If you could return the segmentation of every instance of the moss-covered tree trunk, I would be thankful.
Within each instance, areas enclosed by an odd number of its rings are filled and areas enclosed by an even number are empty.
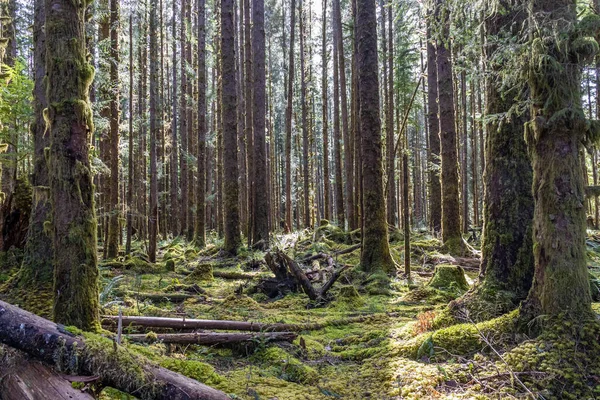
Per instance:
[[[486,150],[487,163],[484,178],[485,191],[484,200],[484,221],[481,272],[483,294],[489,289],[508,291],[513,294],[515,303],[525,298],[531,286],[533,271],[533,258],[531,230],[533,216],[532,171],[525,141],[522,133],[527,116],[508,112],[514,105],[514,100],[518,93],[503,87],[501,74],[504,67],[504,57],[510,56],[510,49],[503,49],[491,42],[486,45],[486,55],[489,72],[486,85],[487,93],[487,115],[494,116],[487,125]],[[501,0],[495,9],[495,13],[486,19],[486,31],[487,37],[508,39],[518,37],[525,21],[526,11],[522,5],[515,5],[513,1]]]
[[[224,197],[224,205],[225,251],[230,254],[235,255],[241,243],[239,212],[239,197],[237,151],[237,118],[236,85],[237,77],[235,69],[235,54],[234,50],[235,30],[233,19],[234,6],[232,0],[221,0],[221,62],[222,84],[221,98],[223,133],[224,181],[223,193]]]
[[[435,233],[439,234],[441,227],[442,210],[441,201],[440,166],[440,136],[438,114],[438,106],[437,99],[438,95],[436,53],[435,41],[432,36],[432,22],[430,18],[427,21],[427,98],[428,112],[427,117],[429,141],[428,163],[429,211],[430,228]],[[433,16],[433,0],[428,0],[428,13],[430,17]]]
[[[335,172],[335,193],[336,222],[343,229],[345,225],[345,210],[346,202],[344,201],[342,157],[342,142],[340,125],[339,84],[339,78],[338,55],[337,57],[338,47],[337,40],[333,39],[333,44],[333,123],[333,132]],[[332,7],[333,22],[332,27],[335,32],[338,19],[335,18],[336,12],[336,0],[334,0]]]
[[[437,0],[435,15],[440,28],[441,34],[436,43],[437,63],[437,77],[439,112],[440,151],[441,159],[441,189],[442,211],[442,239],[447,251],[454,253],[462,253],[464,248],[461,234],[459,193],[457,138],[455,123],[453,71],[449,43],[450,38],[449,33],[450,21],[448,4],[442,0]]]
[[[110,0],[110,55],[111,59],[110,64],[110,138],[108,147],[110,167],[110,181],[109,200],[107,206],[109,214],[108,223],[107,249],[106,252],[107,258],[113,258],[118,257],[120,230],[119,180],[119,143],[120,139],[119,128],[120,121],[119,98],[119,78],[118,74],[119,58],[119,43],[120,25],[119,0]]]
[[[361,260],[361,268],[367,272],[383,271],[389,274],[395,274],[395,265],[390,254],[383,183],[382,147],[378,72],[377,29],[375,2],[371,0],[357,0],[357,29],[358,53],[357,65],[358,69],[358,96],[360,115],[363,187],[363,196],[364,206]]]
[[[46,48],[44,27],[45,19],[45,9],[44,0],[36,0],[34,4],[34,81],[34,103],[35,121],[30,128],[34,141],[34,168],[32,176],[33,196],[32,207],[23,260],[19,281],[22,287],[37,287],[50,288],[52,283],[53,269],[53,249],[49,230],[44,225],[46,221],[50,219],[51,206],[49,193],[48,170],[44,150],[49,144],[49,137],[44,134],[46,127],[42,111],[47,107],[45,77],[46,72],[45,63]]]
[[[572,316],[591,314],[591,302],[586,261],[586,223],[584,179],[580,165],[581,149],[586,132],[586,122],[581,104],[580,82],[581,74],[579,60],[583,57],[589,57],[589,47],[581,45],[585,32],[577,25],[576,2],[572,0],[534,0],[530,9],[531,37],[530,60],[527,73],[532,102],[531,119],[527,126],[526,135],[533,166],[533,192],[535,204],[533,231],[535,269],[532,288],[529,294],[525,309],[536,315],[548,315],[553,316],[563,313]]]
[[[54,302],[53,315],[55,321],[67,325],[74,325],[87,330],[95,329],[98,324],[98,276],[96,246],[96,218],[94,210],[94,191],[89,156],[91,133],[93,129],[92,115],[88,98],[89,88],[94,76],[93,67],[86,61],[85,24],[84,17],[87,4],[83,2],[74,2],[67,0],[46,0],[46,67],[48,108],[45,113],[50,140],[49,160],[50,197],[52,205],[53,240],[54,250]]]

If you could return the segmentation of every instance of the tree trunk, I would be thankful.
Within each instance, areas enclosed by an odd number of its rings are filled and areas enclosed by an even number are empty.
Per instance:
[[[222,0],[221,7],[221,64],[222,88],[221,95],[223,134],[224,178],[224,192],[225,241],[224,248],[226,252],[232,255],[236,254],[241,243],[239,213],[239,197],[237,151],[237,110],[236,87],[235,54],[234,50],[235,32],[233,21],[233,0]]]
[[[119,125],[120,124],[119,95],[120,89],[118,72],[119,60],[119,45],[120,21],[119,0],[110,0],[110,91],[110,138],[109,142],[110,164],[110,190],[109,201],[107,205],[107,210],[109,214],[108,223],[108,239],[106,244],[107,248],[106,252],[107,258],[114,258],[118,256],[119,245],[120,227],[119,188],[119,146],[120,142]]]
[[[253,232],[252,237],[252,243],[262,248],[267,248],[269,241],[269,227],[268,223],[269,213],[267,182],[268,175],[265,132],[266,104],[265,99],[266,83],[265,56],[264,0],[253,0],[252,9],[253,16],[252,35],[253,65],[254,72],[253,115],[253,137],[254,150],[253,164],[254,168],[253,175],[253,215],[254,219],[252,223]]]
[[[310,211],[311,207],[310,200],[309,165],[309,157],[308,108],[306,76],[305,55],[306,51],[305,12],[304,12],[302,0],[299,0],[299,18],[300,40],[300,62],[301,96],[302,130],[302,147],[303,153],[302,162],[303,184],[304,227],[309,228],[311,224]]]
[[[93,129],[92,115],[88,100],[89,87],[93,79],[93,68],[87,62],[85,41],[84,4],[63,0],[46,0],[46,74],[48,86],[47,95],[48,107],[46,119],[50,137],[50,147],[48,160],[50,184],[50,196],[52,204],[53,238],[54,254],[54,319],[58,322],[90,330],[98,326],[98,274],[96,254],[96,220],[94,208],[94,193],[89,157],[90,136]]]
[[[32,177],[33,195],[33,201],[22,266],[20,273],[19,282],[22,287],[43,287],[50,288],[53,277],[53,255],[52,240],[48,232],[44,228],[44,224],[50,217],[52,205],[50,204],[48,170],[44,153],[44,149],[49,146],[49,137],[45,135],[46,125],[43,115],[43,110],[47,107],[45,78],[46,72],[45,62],[46,52],[46,40],[44,26],[46,17],[44,0],[36,0],[34,4],[34,28],[33,32],[34,48],[34,106],[35,120],[31,127],[34,143],[34,168]]]
[[[580,151],[586,130],[586,123],[581,104],[579,54],[574,50],[568,53],[563,52],[563,40],[572,41],[580,40],[575,28],[577,19],[575,2],[570,0],[539,0],[534,3],[529,17],[538,29],[532,30],[533,43],[543,39],[544,47],[533,48],[529,77],[532,121],[527,125],[526,138],[533,164],[533,192],[535,205],[533,228],[535,268],[532,288],[528,296],[526,309],[537,315],[556,316],[563,313],[570,317],[591,316],[591,302],[586,261],[586,217],[584,205],[585,198],[583,176],[580,166]],[[556,29],[569,34],[567,39],[562,38],[560,43],[554,33]],[[561,69],[550,69],[554,62],[563,65]],[[539,61],[551,58],[551,63]],[[549,74],[553,76],[552,80],[546,79]]]
[[[451,58],[448,44],[443,41],[449,39],[449,21],[448,11],[441,8],[449,6],[441,0],[436,0],[437,4],[435,13],[442,30],[441,38],[436,42],[437,64],[437,77],[439,112],[439,124],[441,156],[441,182],[442,204],[442,240],[448,251],[462,253],[464,247],[461,234],[459,196],[458,163],[455,122],[453,76]]]
[[[158,191],[157,168],[157,138],[161,124],[160,117],[160,105],[158,101],[158,80],[159,76],[158,49],[157,36],[158,32],[157,15],[157,0],[150,0],[150,22],[149,26],[150,46],[150,94],[149,98],[150,116],[150,196],[148,220],[149,234],[149,239],[148,254],[151,263],[156,262],[158,211]]]
[[[188,18],[186,0],[181,0],[181,7],[180,14],[181,18],[180,37],[180,47],[181,53],[179,57],[181,64],[181,82],[180,105],[180,111],[181,115],[180,122],[181,144],[180,157],[180,181],[181,197],[180,220],[181,230],[179,233],[184,236],[187,234],[188,227],[187,220],[189,203],[188,190],[188,130],[187,126],[188,122],[187,113],[187,88],[188,82],[186,69],[187,61],[187,35],[186,22]]]
[[[383,188],[381,124],[379,110],[378,56],[377,51],[377,26],[375,4],[372,0],[357,0],[357,16],[356,20],[358,48],[358,80],[359,84],[358,99],[360,107],[363,192],[364,203],[369,206],[364,207],[361,260],[361,269],[370,272],[381,270],[389,274],[395,274],[395,265],[390,254]]]
[[[225,333],[203,332],[201,333],[161,334],[158,334],[156,340],[169,344],[214,346],[225,345],[255,344],[258,342],[262,343],[269,342],[278,342],[283,341],[292,342],[299,336],[295,333],[290,332],[252,333]],[[147,334],[131,334],[126,337],[133,342],[152,343],[155,339],[149,339]]]
[[[345,217],[343,183],[342,148],[342,142],[340,126],[339,85],[339,66],[338,68],[339,59],[337,55],[338,51],[338,43],[335,37],[333,43],[333,103],[334,101],[333,118],[334,155],[335,169],[335,192],[337,223],[342,229],[345,227]],[[333,1],[333,29],[335,32],[337,26],[335,14],[336,0]]]
[[[178,162],[179,158],[178,153],[178,137],[177,133],[178,125],[177,92],[177,52],[176,29],[177,1],[173,1],[172,20],[172,108],[171,131],[172,138],[170,160],[171,187],[170,196],[171,209],[170,211],[172,232],[176,237],[180,232],[178,186]]]
[[[342,135],[344,146],[344,161],[345,181],[344,191],[346,208],[345,211],[349,229],[357,229],[357,222],[355,216],[355,211],[353,187],[354,179],[354,165],[351,136],[349,131],[348,120],[348,108],[347,95],[346,74],[344,50],[340,0],[333,0],[334,36],[336,43],[339,78],[341,103],[341,109]]]
[[[295,21],[296,5],[295,0],[291,0],[290,35],[289,57],[288,70],[286,118],[285,160],[286,188],[286,204],[285,231],[289,232],[293,229],[292,220],[292,201],[291,197],[292,175],[291,167],[292,149],[292,119],[293,103],[294,71],[295,67],[294,62]]]
[[[205,51],[206,43],[206,7],[205,0],[197,0],[198,36],[198,106],[197,120],[198,126],[198,132],[197,175],[198,179],[197,186],[197,209],[195,229],[195,237],[196,245],[202,248],[206,243],[206,169],[206,135],[207,131],[206,120],[207,105],[206,104],[206,55]]]
[[[127,196],[127,213],[126,254],[130,254],[133,234],[134,190],[134,152],[133,129],[133,89],[134,79],[133,56],[133,14],[130,14],[129,21],[129,95],[128,138],[128,173]]]
[[[483,238],[482,245],[482,260],[480,274],[483,289],[505,290],[515,294],[513,306],[525,298],[531,286],[533,271],[532,225],[533,212],[532,179],[531,163],[527,153],[527,147],[522,132],[529,115],[517,116],[513,114],[503,120],[493,120],[487,124],[488,133],[486,142],[487,162],[484,178],[485,189]],[[500,75],[504,62],[497,55],[498,47],[488,44],[486,48],[489,76],[487,84],[487,115],[511,115],[508,111],[513,105],[516,94],[502,89]],[[525,9],[515,9],[508,0],[503,0],[502,7],[507,13],[498,12],[486,20],[487,35],[495,37],[505,36],[509,38],[521,31],[525,20]]]
[[[323,161],[324,189],[323,193],[324,201],[324,218],[331,221],[331,211],[332,207],[331,196],[331,188],[329,164],[330,163],[329,146],[329,138],[328,97],[328,62],[327,39],[327,0],[323,0],[322,21],[322,107],[322,118],[323,140]]]

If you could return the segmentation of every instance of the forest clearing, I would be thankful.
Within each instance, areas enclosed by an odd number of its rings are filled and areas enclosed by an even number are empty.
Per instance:
[[[600,399],[600,185],[598,178],[600,123],[600,0],[0,0],[0,400],[75,400],[518,399]]]

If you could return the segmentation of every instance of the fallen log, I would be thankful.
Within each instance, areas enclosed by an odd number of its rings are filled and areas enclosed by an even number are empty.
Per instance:
[[[69,378],[60,374],[49,367],[37,361],[31,361],[26,359],[20,351],[12,350],[10,365],[5,365],[0,368],[0,399],[5,400],[43,400],[47,399],[58,400],[92,400],[95,398],[90,394],[73,388]]]
[[[315,289],[312,285],[310,281],[304,272],[293,259],[286,254],[282,252],[278,252],[279,259],[285,263],[288,269],[302,288],[307,295],[311,300],[315,300],[319,299],[320,295]]]
[[[227,400],[231,398],[224,393],[196,381],[158,366],[145,358],[132,352],[110,340],[97,335],[86,334],[86,338],[72,334],[62,326],[4,302],[0,301],[0,342],[22,351],[47,364],[58,366],[62,370],[74,375],[98,375],[102,384],[132,394],[141,399],[156,400],[168,399],[175,400]]]
[[[292,342],[298,335],[292,332],[277,332],[253,334],[254,333],[233,333],[197,332],[195,333],[167,334],[146,335],[148,334],[131,334],[126,336],[130,341],[142,343],[152,343],[158,341],[169,344],[179,344],[183,345],[192,344],[211,346],[237,344],[262,341],[264,342],[283,341]]]
[[[122,318],[124,325],[148,328],[196,329],[237,330],[241,331],[262,332],[299,332],[304,331],[319,330],[329,326],[340,326],[355,323],[359,323],[384,316],[391,317],[397,317],[401,314],[395,313],[377,313],[373,314],[361,315],[318,323],[291,324],[279,323],[272,324],[242,321],[189,319],[158,317],[132,316],[123,316]],[[103,324],[107,323],[106,326],[114,328],[118,317],[114,316],[103,316]]]
[[[180,318],[146,317],[144,316],[122,316],[122,322],[124,326],[136,326],[158,328],[187,329],[222,330],[228,330],[258,332],[284,332],[292,330],[294,331],[298,330],[299,325],[291,324],[270,324],[254,322],[241,321],[219,320],[186,319]],[[114,325],[118,322],[118,316],[103,316],[103,324],[108,323]]]

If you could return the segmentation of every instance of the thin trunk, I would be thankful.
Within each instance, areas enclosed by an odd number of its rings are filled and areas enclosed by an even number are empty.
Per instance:
[[[172,226],[171,228],[174,235],[176,236],[180,233],[178,187],[178,162],[179,158],[178,153],[178,128],[177,87],[177,48],[176,31],[177,0],[173,0],[172,21],[172,98],[171,141],[170,166],[171,182],[170,201],[171,205],[170,216]]]
[[[157,149],[157,138],[161,124],[161,108],[158,96],[158,91],[159,65],[158,61],[157,18],[158,7],[157,0],[150,0],[150,20],[149,24],[150,48],[150,94],[149,98],[150,118],[150,196],[148,220],[149,234],[149,241],[148,254],[150,262],[155,262],[156,258],[158,211]]]
[[[289,58],[287,80],[287,92],[286,123],[285,160],[286,178],[286,206],[285,231],[289,232],[293,229],[292,220],[292,201],[291,197],[292,175],[291,167],[292,149],[292,119],[293,103],[294,71],[295,67],[294,62],[295,21],[296,5],[295,0],[291,0],[290,35]]]
[[[186,69],[187,67],[187,25],[188,17],[186,0],[182,0],[180,13],[181,17],[180,38],[180,42],[181,82],[180,105],[181,116],[180,123],[181,142],[180,163],[180,175],[181,201],[180,216],[181,230],[179,233],[184,236],[187,234],[188,226],[187,221],[189,204],[188,179],[188,143],[187,88],[188,82]]]
[[[206,21],[205,0],[197,0],[198,36],[198,72],[198,110],[197,114],[198,134],[197,173],[198,180],[197,185],[197,209],[195,229],[195,237],[196,245],[202,248],[206,243],[206,205],[205,201],[206,195],[206,128],[206,114],[207,110],[206,101],[206,55],[205,51],[206,41]]]
[[[311,224],[310,211],[311,207],[310,200],[309,165],[309,149],[308,114],[306,74],[305,57],[306,48],[305,15],[302,0],[299,0],[299,18],[300,40],[300,68],[301,90],[302,135],[302,142],[303,156],[302,161],[303,183],[304,227],[309,228]]]
[[[323,140],[323,164],[324,186],[324,217],[327,221],[331,219],[331,187],[329,165],[329,144],[328,105],[328,62],[327,39],[327,0],[323,0],[322,23],[322,108],[322,118]]]
[[[133,129],[133,92],[134,78],[133,55],[133,12],[129,18],[129,76],[128,123],[128,174],[127,197],[127,219],[126,254],[130,254],[133,234],[133,219],[134,207],[133,203],[134,193],[134,152]]]

